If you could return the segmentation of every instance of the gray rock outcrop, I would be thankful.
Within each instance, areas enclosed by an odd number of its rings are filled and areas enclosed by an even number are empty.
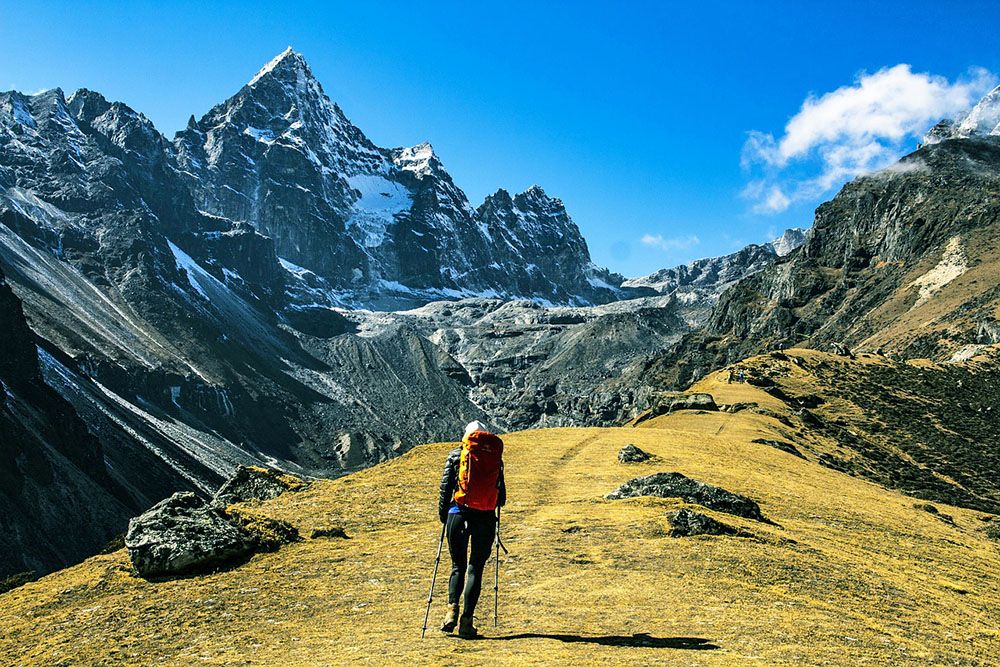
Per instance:
[[[233,475],[219,489],[213,497],[215,503],[224,507],[231,504],[251,500],[270,500],[289,490],[298,490],[304,487],[305,483],[299,479],[277,470],[255,466],[238,466]]]
[[[256,541],[252,534],[228,521],[223,514],[193,493],[179,492],[159,503],[146,512],[130,521],[125,541],[129,556],[137,573],[146,578],[153,578],[186,575],[210,571],[229,565],[252,554]]]
[[[750,535],[743,531],[718,521],[706,515],[687,508],[683,508],[669,514],[668,517],[671,527],[669,534],[672,537],[686,537],[700,535],[741,536]]]
[[[707,393],[664,393],[657,398],[653,408],[655,414],[666,414],[681,410],[695,410],[718,411],[718,407],[712,395]]]
[[[619,462],[624,464],[635,463],[640,463],[648,461],[652,458],[652,455],[639,448],[633,444],[628,444],[619,451],[618,458]]]
[[[623,484],[616,490],[605,497],[609,499],[620,499],[647,496],[666,498],[680,498],[689,503],[698,504],[713,510],[757,521],[768,522],[762,513],[758,504],[749,498],[687,477],[678,472],[663,472],[633,479]]]

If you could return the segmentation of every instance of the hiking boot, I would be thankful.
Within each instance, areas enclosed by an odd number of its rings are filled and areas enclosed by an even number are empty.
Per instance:
[[[458,636],[467,639],[477,638],[479,635],[478,631],[473,625],[473,619],[463,616],[460,620]]]
[[[442,632],[453,632],[458,621],[459,610],[459,606],[456,602],[455,604],[450,604],[444,618],[441,628]]]

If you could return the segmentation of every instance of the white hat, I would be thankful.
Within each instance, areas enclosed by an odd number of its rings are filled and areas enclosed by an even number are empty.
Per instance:
[[[463,438],[474,432],[489,432],[488,427],[478,420],[475,420],[466,425],[464,434]]]

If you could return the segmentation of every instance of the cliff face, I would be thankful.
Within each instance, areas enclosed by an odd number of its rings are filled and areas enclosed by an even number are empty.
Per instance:
[[[101,443],[90,433],[71,405],[42,380],[34,336],[26,324],[21,305],[0,271],[0,337],[5,343],[0,365],[0,555],[0,578],[22,572],[42,573],[74,563],[96,551],[116,533],[123,530],[129,516],[137,509],[136,500],[112,477],[105,463]]]

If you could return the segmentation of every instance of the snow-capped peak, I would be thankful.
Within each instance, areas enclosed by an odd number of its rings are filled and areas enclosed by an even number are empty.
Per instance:
[[[965,137],[975,135],[1000,135],[1000,86],[997,86],[977,103],[964,119],[958,122],[956,126],[956,131],[959,136]]]
[[[279,68],[282,64],[287,62],[286,66],[297,67],[305,67],[305,61],[302,55],[294,51],[291,46],[289,46],[270,61],[249,81],[247,85],[252,87],[264,77]]]
[[[786,230],[781,236],[773,240],[770,245],[779,257],[783,257],[787,255],[804,244],[806,239],[806,231],[801,228],[792,228]]]
[[[973,108],[956,122],[952,122],[945,120],[938,123],[924,136],[923,142],[930,144],[937,143],[945,139],[991,136],[1000,136],[1000,86],[997,86],[983,97]]]
[[[394,163],[401,169],[415,173],[419,175],[427,175],[431,173],[431,161],[436,158],[432,145],[426,141],[411,147],[396,149],[393,159]]]

